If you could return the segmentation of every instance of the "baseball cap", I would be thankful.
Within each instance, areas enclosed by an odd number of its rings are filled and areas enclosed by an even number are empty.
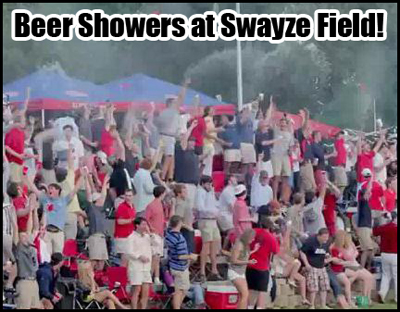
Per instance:
[[[370,169],[368,168],[364,168],[362,171],[362,176],[365,177],[371,177],[372,175],[372,173]]]
[[[237,196],[245,192],[246,190],[246,189],[245,185],[241,184],[240,184],[236,186],[234,190],[235,197],[236,196]]]
[[[97,151],[97,156],[101,161],[103,164],[107,164],[107,156],[104,152],[100,151],[98,153]]]

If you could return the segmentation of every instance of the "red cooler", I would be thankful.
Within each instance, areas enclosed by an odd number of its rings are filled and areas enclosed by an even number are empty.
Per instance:
[[[231,285],[208,285],[205,295],[205,301],[207,305],[210,309],[236,309],[239,299],[239,295],[235,287]]]

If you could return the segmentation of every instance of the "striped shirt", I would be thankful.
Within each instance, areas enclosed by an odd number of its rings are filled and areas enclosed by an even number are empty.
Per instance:
[[[188,260],[179,259],[179,256],[185,255],[189,254],[186,241],[182,234],[179,232],[174,232],[169,229],[166,235],[165,240],[168,250],[168,255],[169,265],[170,269],[177,271],[185,271],[188,266]]]

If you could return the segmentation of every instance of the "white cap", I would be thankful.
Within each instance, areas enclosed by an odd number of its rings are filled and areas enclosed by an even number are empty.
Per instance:
[[[235,196],[239,195],[246,191],[246,189],[245,185],[241,184],[240,184],[236,186],[234,190],[234,192]]]
[[[104,152],[100,151],[98,153],[97,151],[97,156],[101,161],[103,164],[107,164],[108,163],[107,159],[107,155]]]
[[[102,195],[100,193],[96,192],[92,194],[91,201],[94,202],[101,198]]]
[[[364,168],[362,171],[362,176],[364,177],[368,177],[372,176],[372,173],[370,169],[368,168]]]

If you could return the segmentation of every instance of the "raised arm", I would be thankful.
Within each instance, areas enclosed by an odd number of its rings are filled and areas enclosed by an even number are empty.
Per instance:
[[[186,150],[187,148],[188,140],[194,128],[198,125],[198,121],[194,119],[187,131],[183,137],[181,141],[181,144],[182,150]]]
[[[185,98],[188,85],[191,83],[191,79],[189,78],[187,78],[184,83],[183,82],[182,88],[178,96],[178,97],[174,103],[175,108],[178,109],[182,106],[183,103]]]
[[[25,175],[22,176],[22,181],[25,182],[25,183],[32,192],[35,193],[38,198],[41,196],[42,192],[42,191],[39,190],[30,178]]]
[[[373,150],[376,154],[377,153],[385,141],[385,136],[387,132],[387,130],[382,130],[380,134],[380,138],[376,145],[375,146]]]

